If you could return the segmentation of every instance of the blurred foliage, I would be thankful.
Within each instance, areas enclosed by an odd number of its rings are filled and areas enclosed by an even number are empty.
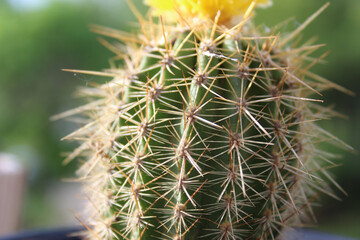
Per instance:
[[[64,129],[56,129],[57,123],[49,122],[49,117],[70,107],[78,105],[72,96],[75,88],[92,79],[88,77],[71,77],[68,73],[62,72],[63,68],[89,69],[100,70],[109,66],[108,60],[112,55],[98,43],[95,36],[89,30],[88,25],[93,22],[100,24],[106,22],[104,19],[105,9],[98,8],[96,4],[74,4],[54,2],[45,9],[17,12],[1,1],[0,12],[0,59],[2,59],[0,66],[0,81],[1,85],[0,92],[0,110],[3,114],[0,120],[0,131],[2,135],[0,141],[0,150],[12,149],[16,146],[31,146],[41,159],[39,165],[43,168],[40,174],[42,178],[58,177],[65,171],[61,164],[60,151],[64,151],[64,143],[59,143],[59,139],[67,133]],[[114,27],[124,28],[125,21],[120,22],[130,15],[125,13],[121,15]],[[118,4],[118,12],[124,6]]]
[[[64,121],[52,122],[48,119],[53,115],[74,107],[80,104],[73,96],[76,87],[87,84],[93,78],[86,76],[74,76],[61,70],[62,68],[100,70],[109,66],[108,59],[113,55],[97,42],[96,36],[89,29],[89,24],[94,23],[108,25],[119,28],[125,28],[128,19],[133,20],[129,11],[121,11],[126,4],[121,2],[107,8],[98,5],[90,1],[79,1],[75,4],[58,1],[52,1],[46,8],[29,11],[17,11],[9,6],[5,1],[0,1],[0,110],[1,114],[0,121],[0,151],[7,151],[15,153],[22,158],[29,167],[29,180],[30,190],[28,199],[44,200],[45,190],[52,181],[57,181],[66,176],[73,176],[73,171],[75,164],[69,167],[62,166],[62,152],[73,149],[70,143],[59,140],[76,127]],[[43,206],[46,210],[46,202],[30,201],[36,203],[26,207],[25,215],[30,221],[25,221],[25,226],[39,226],[50,223],[44,214],[36,214],[31,208],[35,206]]]
[[[72,96],[76,87],[85,85],[90,81],[100,81],[90,76],[78,75],[62,72],[62,68],[98,70],[108,67],[112,54],[97,42],[96,36],[88,30],[89,23],[93,23],[121,29],[130,28],[135,21],[124,0],[108,0],[101,3],[95,0],[63,1],[50,1],[49,5],[44,8],[29,11],[13,9],[6,1],[0,1],[0,113],[0,151],[11,151],[21,156],[30,167],[30,192],[25,214],[25,227],[38,227],[57,223],[47,220],[52,217],[42,213],[47,208],[44,196],[44,189],[53,181],[59,181],[60,178],[73,175],[74,163],[69,167],[63,167],[61,153],[73,149],[70,143],[60,142],[60,138],[71,132],[76,127],[64,121],[49,122],[50,116],[79,105],[79,101]],[[360,41],[360,0],[330,0],[331,6],[304,31],[304,40],[314,35],[318,36],[317,43],[326,43],[326,47],[317,52],[318,56],[330,49],[331,53],[326,59],[327,64],[317,66],[314,71],[350,89],[359,95],[360,83],[360,71],[356,70],[360,63],[360,49],[358,45]],[[335,217],[338,221],[343,218],[352,219],[360,214],[358,186],[360,182],[360,163],[356,154],[346,152],[343,162],[343,166],[332,171],[339,177],[337,179],[350,196],[341,203],[330,200],[322,212]],[[327,129],[357,149],[360,133],[360,118],[359,99],[334,91],[326,93],[325,104],[336,104],[335,109],[348,116],[349,120],[339,119],[323,122]],[[297,26],[324,4],[328,0],[274,0],[274,7],[258,11],[256,22],[272,26],[296,15],[296,20],[291,22],[289,28]],[[359,228],[354,227],[346,231],[349,236],[360,237]],[[334,232],[345,231],[339,224],[337,229],[333,225],[329,225]],[[357,226],[359,220],[350,220]],[[140,6],[141,0],[133,0]],[[344,150],[335,150],[339,153],[344,154]],[[336,215],[328,214],[336,211]],[[324,221],[320,217],[320,224]]]

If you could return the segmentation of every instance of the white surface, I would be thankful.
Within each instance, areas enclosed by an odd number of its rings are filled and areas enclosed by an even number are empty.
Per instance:
[[[24,169],[22,165],[16,156],[10,154],[0,153],[0,174],[4,174],[9,175],[22,173],[24,170]]]

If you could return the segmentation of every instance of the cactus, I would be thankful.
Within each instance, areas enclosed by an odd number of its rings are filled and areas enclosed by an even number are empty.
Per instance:
[[[205,1],[179,0],[175,1],[149,0],[148,4],[153,7],[147,19],[133,9],[140,23],[140,32],[134,35],[94,25],[93,31],[106,37],[100,41],[115,54],[111,68],[102,72],[71,70],[75,72],[110,77],[105,84],[96,83],[79,91],[90,103],[62,115],[84,114],[84,125],[66,138],[78,140],[82,143],[67,159],[80,158],[82,163],[78,173],[86,189],[86,197],[89,201],[85,221],[81,221],[89,230],[86,235],[91,239],[276,239],[288,227],[299,226],[310,217],[314,217],[312,207],[321,193],[336,197],[329,186],[329,182],[341,189],[325,169],[333,165],[330,160],[332,155],[321,150],[319,143],[337,139],[318,126],[318,120],[334,115],[332,110],[321,106],[321,92],[330,88],[346,91],[309,70],[326,55],[314,59],[310,54],[323,45],[298,41],[300,32],[328,6],[323,7],[293,32],[278,35],[279,28],[270,29],[254,26],[251,20],[255,6],[269,5],[270,1]]]

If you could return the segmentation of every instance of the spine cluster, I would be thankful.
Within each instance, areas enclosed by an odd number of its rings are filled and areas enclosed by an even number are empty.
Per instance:
[[[244,21],[229,29],[218,24],[216,18],[212,23],[186,24],[185,20],[177,25],[165,24],[160,18],[159,22],[140,20],[142,33],[135,36],[110,29],[95,27],[94,31],[106,36],[101,42],[115,53],[113,67],[103,72],[77,71],[83,73],[105,76],[111,78],[108,82],[85,88],[80,92],[91,102],[68,113],[82,113],[85,117],[83,127],[66,137],[82,142],[69,159],[79,156],[83,161],[79,171],[80,179],[84,184],[89,202],[85,224],[89,230],[87,234],[89,239],[259,239],[276,239],[284,228],[301,224],[305,218],[313,216],[312,205],[321,193],[333,195],[327,184],[332,179],[325,169],[333,165],[330,160],[332,155],[319,149],[320,142],[336,139],[317,125],[317,121],[331,115],[333,111],[320,105],[321,91],[330,88],[341,88],[310,71],[321,58],[314,58],[310,55],[321,46],[311,42],[297,43],[296,38],[307,22],[292,33],[279,35],[276,29],[266,33]]]

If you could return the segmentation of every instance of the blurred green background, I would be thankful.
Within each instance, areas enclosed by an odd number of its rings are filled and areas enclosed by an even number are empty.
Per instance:
[[[72,95],[77,87],[86,85],[89,81],[101,81],[93,77],[63,72],[63,68],[94,70],[99,70],[109,67],[109,60],[113,55],[98,42],[95,35],[90,32],[88,26],[92,23],[130,31],[135,20],[128,8],[125,0],[79,0],[75,1],[67,0],[0,0],[0,152],[10,152],[16,154],[28,167],[28,189],[24,201],[22,229],[43,228],[69,225],[68,219],[73,219],[70,209],[57,206],[57,194],[64,193],[65,184],[60,179],[72,177],[77,163],[62,167],[63,153],[71,150],[75,146],[68,142],[63,142],[59,140],[77,127],[65,121],[49,122],[50,116],[79,105],[80,101]],[[317,43],[326,43],[326,47],[318,51],[318,56],[329,49],[331,53],[326,59],[327,63],[316,67],[314,71],[360,95],[360,0],[330,0],[331,6],[304,31],[304,39],[314,36],[318,37]],[[343,200],[341,202],[323,197],[321,208],[316,209],[319,215],[318,221],[319,229],[352,237],[360,237],[360,166],[359,155],[355,152],[346,152],[340,149],[334,149],[343,156],[337,161],[343,166],[332,170],[337,180],[348,193],[348,197],[338,193]],[[325,97],[325,104],[329,105],[336,104],[335,108],[349,119],[338,118],[322,123],[325,128],[358,150],[360,131],[360,101],[358,97],[353,97],[334,91],[328,91]],[[274,0],[274,7],[257,11],[256,23],[272,26],[294,16],[297,20],[290,22],[295,27],[328,1],[322,0]],[[141,1],[133,0],[140,7]]]

